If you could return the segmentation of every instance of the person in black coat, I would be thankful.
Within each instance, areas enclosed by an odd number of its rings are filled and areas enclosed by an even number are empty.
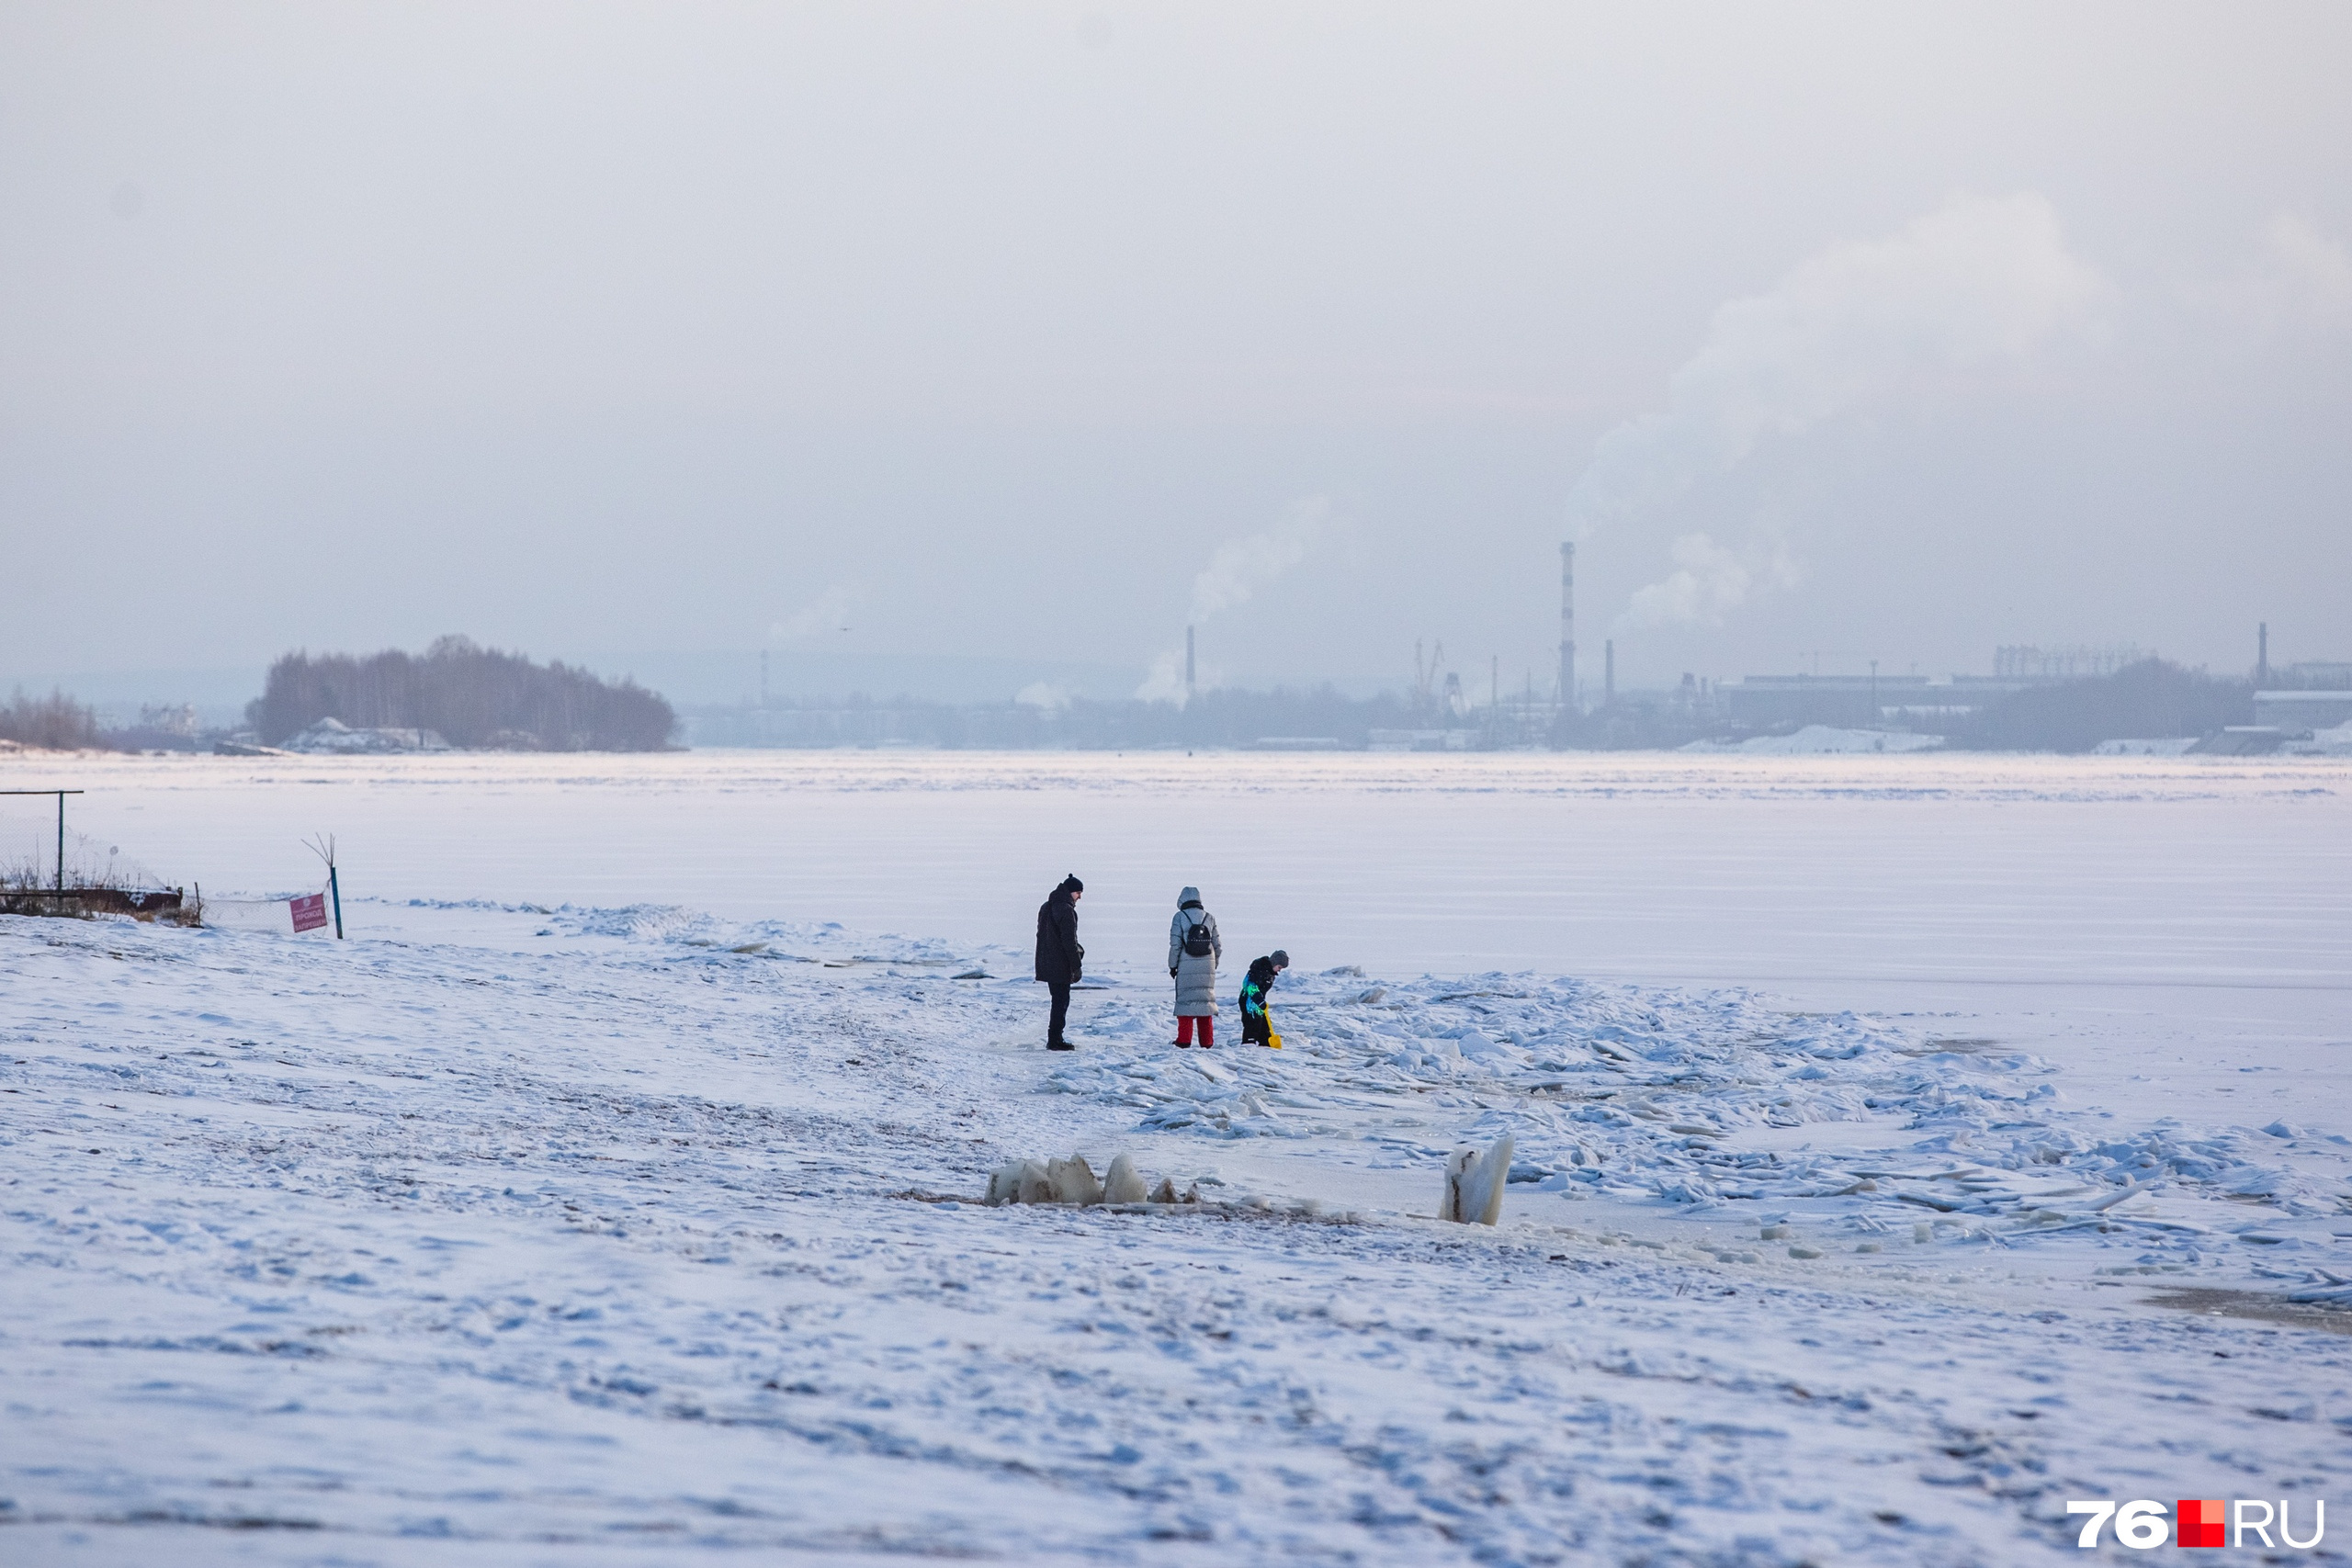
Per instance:
[[[1051,998],[1047,1050],[1073,1050],[1064,1036],[1071,988],[1081,978],[1084,950],[1077,939],[1076,902],[1084,890],[1081,881],[1072,874],[1061,881],[1038,911],[1035,979],[1049,986]]]
[[[1290,965],[1287,953],[1280,949],[1252,961],[1247,972],[1239,998],[1243,1043],[1273,1044],[1273,1039],[1267,993],[1281,973]]]

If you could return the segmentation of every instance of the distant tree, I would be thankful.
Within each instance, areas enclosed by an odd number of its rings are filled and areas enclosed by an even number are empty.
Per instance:
[[[2027,688],[1990,704],[1971,724],[1955,728],[1950,738],[1954,745],[1988,749],[2080,752],[2109,739],[2203,736],[2228,726],[2252,723],[2252,685],[2248,681],[2220,679],[2152,658],[2134,663],[2106,676]]]
[[[105,746],[94,709],[56,690],[47,698],[28,698],[19,687],[8,704],[0,706],[0,738],[28,746],[55,750],[96,749]]]
[[[443,637],[416,657],[395,649],[364,658],[291,652],[272,664],[263,694],[248,706],[247,717],[266,744],[279,744],[327,716],[353,727],[435,729],[454,747],[559,750],[655,750],[669,745],[677,719],[667,700],[630,681],[610,682],[558,661],[541,667],[520,654],[482,649],[461,636]]]

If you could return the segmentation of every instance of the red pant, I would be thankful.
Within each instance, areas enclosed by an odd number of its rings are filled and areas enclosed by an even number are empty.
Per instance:
[[[1199,1025],[1200,1044],[1202,1048],[1214,1048],[1214,1017],[1203,1015],[1197,1018],[1181,1014],[1177,1019],[1177,1045],[1185,1046],[1192,1044],[1194,1023]]]

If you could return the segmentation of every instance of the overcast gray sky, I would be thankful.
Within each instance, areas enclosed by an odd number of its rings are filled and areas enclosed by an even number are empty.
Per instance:
[[[0,518],[12,593],[0,626],[0,682],[62,671],[259,666],[284,649],[414,647],[447,630],[548,656],[753,651],[1087,661],[1146,672],[1197,616],[1209,671],[1237,682],[1408,676],[1415,638],[1440,638],[1465,671],[1551,669],[1558,541],[1578,536],[1585,668],[1613,634],[1626,682],[1808,667],[1986,670],[1996,642],[2123,642],[2236,671],[2267,617],[2276,659],[2352,655],[2352,6],[1466,5],[143,6],[0,4]]]

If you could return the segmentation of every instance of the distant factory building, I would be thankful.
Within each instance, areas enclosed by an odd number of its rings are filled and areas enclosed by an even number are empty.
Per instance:
[[[2132,644],[2079,645],[2046,648],[2025,645],[2004,645],[1996,649],[1995,679],[2029,684],[2108,676],[2149,656]]]
[[[1946,688],[1931,689],[1928,676],[1797,675],[1748,675],[1739,682],[1719,685],[1717,694],[1730,718],[1760,728],[1784,725],[1817,724],[1850,728],[1878,728],[1886,707],[1935,706],[1930,699]]]
[[[2352,690],[2275,690],[2256,692],[2254,698],[2256,725],[2291,736],[2331,728],[2352,721]]]
[[[1873,728],[1888,724],[1927,730],[1973,715],[1998,699],[2029,688],[2109,675],[2147,656],[2132,646],[2006,647],[1996,649],[1993,676],[1956,675],[1939,682],[1921,675],[1751,675],[1716,688],[1724,710],[1731,718],[1759,728],[1812,724]]]

